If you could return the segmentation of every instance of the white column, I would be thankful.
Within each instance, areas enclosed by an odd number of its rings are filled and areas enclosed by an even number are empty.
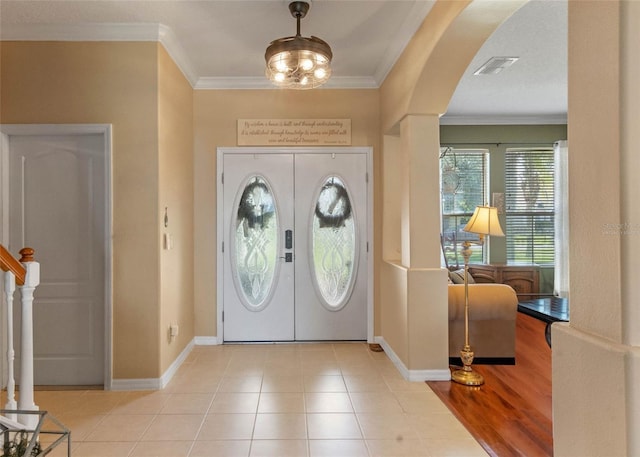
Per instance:
[[[7,271],[4,276],[4,289],[6,297],[7,309],[7,355],[8,369],[7,392],[7,402],[4,409],[14,410],[18,408],[15,399],[15,385],[14,364],[15,354],[13,344],[13,297],[16,285],[13,272]],[[17,417],[13,414],[6,416],[12,420],[17,420]]]
[[[25,284],[19,287],[22,297],[21,356],[20,391],[18,403],[18,410],[35,411],[39,409],[34,402],[34,384],[33,361],[33,316],[32,312],[33,306],[34,291],[40,281],[40,266],[38,262],[30,261],[25,261],[23,256],[22,262],[26,270]],[[39,421],[37,415],[22,415],[18,421],[29,427],[35,427]]]

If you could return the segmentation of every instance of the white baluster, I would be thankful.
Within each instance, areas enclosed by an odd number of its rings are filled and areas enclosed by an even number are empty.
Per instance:
[[[35,288],[39,285],[40,279],[40,264],[32,260],[33,249],[26,248],[20,251],[22,255],[21,262],[26,270],[25,282],[23,286],[19,286],[22,297],[21,358],[20,389],[20,393],[18,401],[18,409],[28,411],[35,411],[39,410],[34,401],[33,345],[33,296]],[[38,415],[25,415],[20,416],[19,421],[28,427],[33,428],[38,424]]]
[[[18,408],[15,399],[15,386],[14,363],[15,355],[13,343],[13,297],[15,289],[15,277],[12,272],[7,271],[4,276],[4,289],[6,297],[7,309],[7,342],[8,346],[7,353],[8,370],[7,391],[7,402],[4,409],[14,410]],[[15,414],[10,414],[6,416],[16,422],[17,418]]]

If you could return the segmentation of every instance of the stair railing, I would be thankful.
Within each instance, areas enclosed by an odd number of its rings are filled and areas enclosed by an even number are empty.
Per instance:
[[[33,341],[33,297],[35,288],[40,284],[40,264],[33,259],[34,250],[25,246],[20,252],[21,260],[17,260],[0,244],[0,268],[4,273],[4,290],[7,307],[7,360],[8,364],[7,399],[5,409],[10,410],[35,411],[39,409],[34,402]],[[14,364],[15,354],[13,344],[13,297],[16,285],[21,292],[22,311],[21,328],[21,360],[19,399],[15,401],[15,387]],[[7,416],[11,420],[16,420],[28,427],[32,428],[37,425],[38,417],[26,414],[16,417],[15,413]]]

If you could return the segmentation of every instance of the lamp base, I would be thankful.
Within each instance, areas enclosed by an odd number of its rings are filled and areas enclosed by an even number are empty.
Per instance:
[[[474,353],[467,342],[460,354],[463,364],[463,368],[453,371],[452,376],[452,381],[469,386],[478,386],[484,384],[484,378],[478,373],[473,371],[471,366],[474,358]]]
[[[460,369],[452,372],[451,378],[454,382],[468,386],[478,386],[484,384],[484,380],[483,376],[478,373],[471,370]]]

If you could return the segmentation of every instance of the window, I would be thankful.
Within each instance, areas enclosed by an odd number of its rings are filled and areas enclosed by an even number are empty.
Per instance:
[[[442,244],[444,256],[448,266],[457,267],[464,264],[461,252],[462,244],[465,240],[478,241],[478,236],[462,230],[478,205],[484,205],[487,201],[488,165],[488,150],[468,150],[448,148],[442,148],[440,159],[442,232]],[[483,246],[477,245],[472,245],[472,251],[471,262],[483,262],[485,257]]]
[[[505,157],[505,190],[507,261],[514,263],[531,263],[553,265],[554,259],[554,150],[506,150]]]

